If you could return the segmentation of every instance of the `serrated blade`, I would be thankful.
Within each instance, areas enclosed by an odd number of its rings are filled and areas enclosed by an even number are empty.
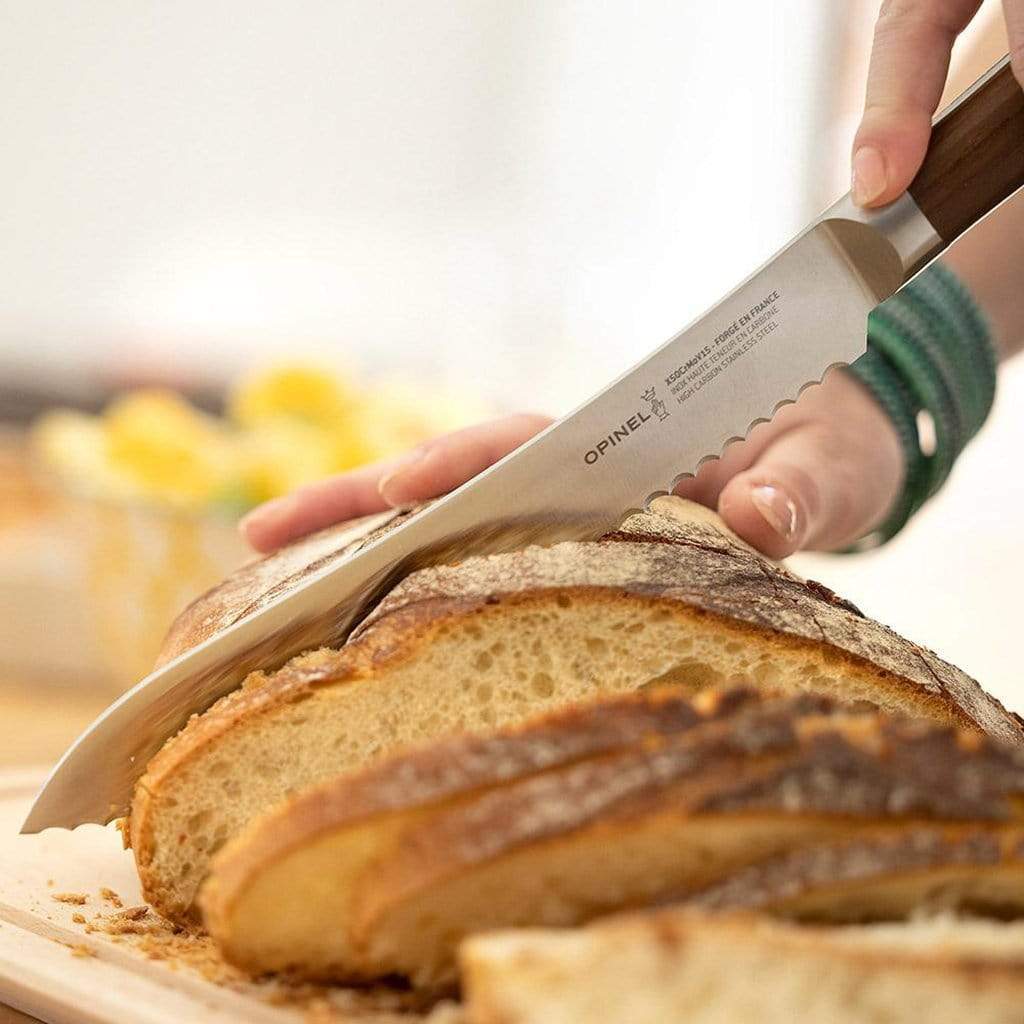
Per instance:
[[[374,542],[157,671],[111,706],[68,750],[41,791],[22,831],[106,821],[125,813],[134,785],[152,754],[195,713],[203,710],[256,668],[272,669],[302,650],[339,643],[381,589],[408,570],[448,558],[511,549],[525,543],[596,537],[619,521],[625,510],[641,506],[724,448],[835,365],[853,362],[864,350],[866,319],[871,308],[898,288],[907,272],[938,247],[938,237],[908,197],[879,214],[863,214],[845,199],[707,313],[587,403],[476,478]]]

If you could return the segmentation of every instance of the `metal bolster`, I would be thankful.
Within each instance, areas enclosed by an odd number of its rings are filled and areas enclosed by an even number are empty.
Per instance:
[[[855,205],[849,193],[822,214],[820,222],[837,221],[848,221],[870,227],[887,239],[902,263],[905,279],[909,278],[943,249],[946,244],[910,195],[906,192],[898,199],[882,208],[867,210]]]

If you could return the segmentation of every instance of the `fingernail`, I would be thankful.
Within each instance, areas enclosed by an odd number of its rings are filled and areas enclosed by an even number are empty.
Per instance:
[[[887,178],[884,158],[879,150],[872,146],[862,146],[855,153],[852,160],[852,193],[854,201],[862,207],[870,204],[883,194],[887,186]]]
[[[291,517],[296,509],[297,500],[295,495],[290,494],[282,497],[272,499],[258,506],[247,514],[239,521],[238,528],[243,535],[247,535],[251,527],[255,527],[260,530],[273,527],[282,521]]]
[[[797,534],[797,508],[792,499],[781,489],[773,485],[764,484],[753,487],[751,491],[751,500],[754,506],[775,533],[790,542]]]
[[[408,500],[408,495],[404,495],[402,485],[403,480],[408,470],[422,461],[426,454],[426,449],[417,448],[403,456],[378,482],[378,493],[384,501],[393,506],[403,504]]]

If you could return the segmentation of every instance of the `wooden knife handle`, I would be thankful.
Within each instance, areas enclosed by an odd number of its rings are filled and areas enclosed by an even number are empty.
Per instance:
[[[945,243],[950,243],[1024,184],[1024,92],[1015,79],[1007,56],[937,119],[924,164],[909,188],[910,194]]]

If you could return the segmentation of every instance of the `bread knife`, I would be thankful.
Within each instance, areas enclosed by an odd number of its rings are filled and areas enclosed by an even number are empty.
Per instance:
[[[484,472],[387,533],[152,673],[108,708],[66,752],[42,788],[21,831],[107,822],[125,813],[135,783],[151,756],[196,713],[204,710],[256,668],[273,669],[304,650],[341,643],[373,601],[390,584],[413,569],[448,559],[512,549],[527,544],[596,537],[618,522],[625,513],[673,487],[823,376],[832,367],[851,363],[864,352],[867,314],[956,238],[1024,184],[1024,98],[1005,58],[938,117],[926,161],[907,194],[881,211],[861,211],[847,195],[701,317],[583,405]]]

